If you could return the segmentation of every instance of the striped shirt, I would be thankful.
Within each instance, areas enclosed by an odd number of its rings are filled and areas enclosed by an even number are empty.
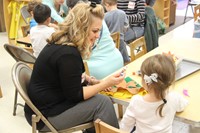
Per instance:
[[[145,1],[143,0],[117,0],[117,8],[123,10],[126,14],[129,21],[130,26],[134,26],[134,27],[138,26],[140,27],[144,27],[145,19]]]

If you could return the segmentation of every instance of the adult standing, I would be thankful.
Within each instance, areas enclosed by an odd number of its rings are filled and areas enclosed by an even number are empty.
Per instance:
[[[66,0],[42,0],[42,3],[48,5],[50,7],[51,11],[51,18],[58,23],[59,23],[63,22],[65,17],[66,17],[68,10],[67,6],[66,5]]]
[[[144,35],[144,31],[145,17],[145,0],[117,0],[117,5],[118,9],[124,10],[126,14],[129,21],[130,28],[128,28],[128,30],[125,34],[125,41],[129,43],[138,38]]]
[[[91,48],[98,37],[99,39],[99,33],[101,29],[104,15],[103,6],[92,3],[78,3],[69,13],[65,21],[59,25],[59,30],[52,34],[52,35],[48,40],[49,45],[46,45],[39,55],[34,65],[34,66],[30,82],[27,92],[31,100],[34,104],[53,125],[56,129],[60,130],[95,120],[98,118],[115,127],[119,128],[117,117],[112,103],[109,97],[97,93],[114,85],[118,84],[123,80],[125,75],[120,76],[120,72],[114,74],[105,80],[99,81],[84,74],[85,71],[82,59],[87,59],[90,55]],[[31,118],[33,111],[25,104],[25,115],[29,123],[31,123]],[[43,131],[48,129],[43,123],[39,123],[38,128]],[[91,84],[85,87],[84,84]],[[92,132],[95,132],[93,127]]]

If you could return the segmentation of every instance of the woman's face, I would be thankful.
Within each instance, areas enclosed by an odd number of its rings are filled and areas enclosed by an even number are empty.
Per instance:
[[[93,46],[95,42],[95,40],[99,38],[100,37],[100,33],[102,26],[102,19],[98,18],[93,19],[95,20],[92,24],[90,30],[89,29],[89,34],[88,39],[91,46]]]
[[[55,0],[55,1],[57,4],[62,5],[64,2],[64,0]]]

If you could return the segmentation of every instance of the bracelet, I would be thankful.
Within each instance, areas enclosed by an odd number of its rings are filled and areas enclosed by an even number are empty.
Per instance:
[[[92,85],[92,79],[97,79],[95,77],[91,76],[89,78],[88,85]]]

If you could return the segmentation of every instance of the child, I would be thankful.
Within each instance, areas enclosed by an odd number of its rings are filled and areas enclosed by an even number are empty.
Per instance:
[[[51,16],[51,11],[49,7],[47,5],[41,4],[37,4],[39,5],[36,5],[33,11],[34,18],[38,25],[32,28],[31,27],[30,33],[30,37],[34,53],[33,53],[35,57],[38,57],[39,54],[44,47],[47,43],[46,41],[51,35],[51,34],[55,32],[54,28],[48,26],[51,20],[50,14]]]
[[[38,24],[37,23],[34,19],[33,16],[33,10],[36,5],[40,4],[40,2],[38,2],[34,0],[35,1],[31,1],[28,3],[27,10],[31,15],[33,17],[31,18],[29,24],[30,22],[30,29]]]
[[[109,29],[110,33],[119,32],[120,32],[120,46],[119,50],[121,53],[123,57],[125,63],[130,62],[129,56],[126,47],[126,43],[124,41],[124,34],[129,26],[129,24],[128,20],[124,11],[117,9],[117,0],[103,0],[103,3],[107,11],[105,14],[105,18],[104,18],[107,25]]]
[[[137,95],[133,96],[129,105],[125,113],[121,122],[121,128],[130,132],[136,125],[135,133],[157,132],[158,133],[172,133],[172,123],[174,119],[176,112],[181,112],[185,108],[188,103],[188,101],[179,94],[174,92],[168,91],[169,88],[175,80],[175,75],[176,71],[174,62],[170,56],[158,54],[150,57],[145,60],[142,64],[141,69],[142,83],[143,87],[149,92],[143,96]]]

